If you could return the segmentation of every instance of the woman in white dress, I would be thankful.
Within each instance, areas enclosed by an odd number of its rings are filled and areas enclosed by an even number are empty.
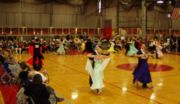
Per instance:
[[[102,88],[104,88],[104,82],[103,84],[104,74],[104,70],[108,64],[110,60],[110,58],[109,54],[107,50],[105,51],[100,48],[97,45],[95,49],[95,50],[87,55],[88,57],[86,65],[86,69],[90,75],[90,89],[93,90],[94,90],[98,93],[96,94],[100,94],[102,92]]]
[[[62,41],[60,41],[59,47],[57,51],[58,55],[64,55],[65,54],[65,50],[64,45]]]
[[[160,42],[157,41],[155,45],[156,47],[156,58],[159,59],[157,58],[162,58],[164,56],[162,51],[162,47],[160,43]]]

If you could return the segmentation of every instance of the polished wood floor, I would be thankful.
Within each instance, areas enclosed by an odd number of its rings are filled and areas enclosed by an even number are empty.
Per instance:
[[[49,85],[54,88],[58,96],[65,98],[65,101],[59,104],[180,104],[180,55],[174,55],[166,54],[163,59],[158,59],[149,58],[149,63],[164,64],[173,67],[173,70],[162,72],[151,72],[154,89],[138,89],[133,86],[132,81],[132,71],[121,70],[116,67],[118,65],[128,63],[137,63],[137,58],[135,58],[124,56],[124,52],[116,54],[113,54],[111,60],[104,73],[105,75],[105,87],[100,95],[96,95],[90,90],[88,82],[89,76],[85,69],[86,60],[86,56],[80,55],[67,55],[61,56],[54,53],[44,54],[45,58],[44,62],[45,64],[43,69],[45,69],[48,71],[50,80]],[[20,55],[14,56],[19,60],[27,60],[30,56],[26,54],[22,54],[24,55]]]

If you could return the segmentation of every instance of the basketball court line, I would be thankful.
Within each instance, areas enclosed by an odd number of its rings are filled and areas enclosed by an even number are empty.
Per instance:
[[[61,64],[63,68],[64,67],[67,69],[69,69],[76,72],[80,73],[84,75],[89,76],[89,74],[81,71],[79,70],[77,70],[77,66],[81,66],[80,65],[79,63],[78,65],[74,64],[68,65],[68,64],[63,62],[63,64]],[[139,95],[139,93],[134,92],[130,90],[126,91],[130,93],[130,94],[138,96],[145,99],[146,100],[153,101],[153,102],[158,104],[162,104],[162,103],[154,99],[149,99],[151,98],[141,95]],[[109,85],[115,88],[121,89],[123,88],[116,85],[113,83],[111,83],[106,81],[104,82],[108,84],[106,85]],[[171,75],[163,76],[163,78],[170,77],[179,76],[179,74],[173,74],[175,75]],[[53,59],[49,58],[48,59],[48,60],[53,61],[54,61]],[[85,66],[86,65],[82,64],[81,65],[84,66],[83,70],[84,69],[85,71]],[[59,62],[56,62],[56,60],[55,62],[58,66]],[[156,76],[156,78],[160,77],[162,76]],[[177,69],[179,68],[174,68]]]
[[[69,69],[77,72],[87,76],[89,74],[84,73],[73,68],[66,65],[62,65],[65,67]],[[150,98],[148,98],[142,95],[140,95],[136,93],[129,90],[126,91],[129,92],[131,94],[138,96],[147,100],[151,100]],[[122,88],[111,83],[106,81],[104,81],[104,82],[113,87],[117,88],[122,89]],[[156,102],[158,104],[163,104],[161,103],[160,102],[156,100],[152,100],[152,101]]]

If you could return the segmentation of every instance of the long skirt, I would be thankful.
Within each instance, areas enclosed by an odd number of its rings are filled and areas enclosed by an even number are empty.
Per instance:
[[[65,50],[63,45],[60,45],[60,46],[57,51],[58,54],[65,54]]]
[[[134,44],[131,44],[127,53],[128,56],[133,56],[139,51],[135,48]]]
[[[134,77],[134,81],[137,80],[144,84],[152,82],[151,75],[150,74],[149,67],[147,62],[148,61],[144,59],[140,59],[137,67],[134,71],[133,73]]]
[[[95,65],[94,68],[93,68],[91,63],[89,59],[87,59],[86,68],[87,72],[90,74],[92,81],[91,89],[93,90],[98,89],[102,89],[104,86],[103,80],[104,78],[104,72],[103,74],[104,70],[108,64],[110,60],[110,58],[106,58],[108,59],[100,60],[95,61]]]

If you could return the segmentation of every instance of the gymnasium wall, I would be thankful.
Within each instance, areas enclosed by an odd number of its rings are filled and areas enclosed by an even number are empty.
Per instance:
[[[47,28],[51,27],[56,28],[66,28],[70,29],[68,30],[69,32],[72,27],[74,32],[75,31],[79,31],[74,29],[79,28],[84,28],[89,30],[87,31],[91,31],[91,29],[95,29],[93,33],[97,33],[97,28],[100,27],[104,28],[103,27],[103,22],[106,20],[111,20],[112,22],[112,28],[116,29],[116,8],[114,7],[110,7],[104,10],[102,15],[102,19],[100,21],[97,11],[97,7],[92,4],[87,7],[86,6],[86,10],[84,14],[81,13],[81,9],[80,7],[64,5],[56,3],[45,3],[41,4],[35,3],[23,3],[25,4],[17,3],[0,3],[0,27],[3,28],[20,28],[24,26],[27,28]],[[172,30],[180,30],[180,20],[172,20],[172,22],[169,18],[168,19],[166,14],[160,13],[156,11],[148,11],[147,15],[147,27],[154,30],[154,29],[159,30],[167,30],[172,27]],[[133,8],[132,10],[128,11],[127,11],[122,8],[120,8],[119,16],[119,27],[124,28],[136,28],[136,33],[138,28],[142,27],[141,26],[141,10],[138,8]],[[81,34],[83,30],[82,29]],[[45,30],[48,31],[50,30]]]
[[[172,22],[170,18],[168,18],[167,14],[162,13],[155,11],[147,11],[147,27],[150,28],[163,29],[167,29],[171,27],[174,29],[180,29],[180,20],[172,20]],[[123,8],[120,8],[119,17],[120,17],[119,20],[119,26],[122,27],[141,27],[141,12],[140,8],[134,8],[130,11],[123,10]],[[115,29],[116,27],[116,8],[108,8],[104,11],[105,13],[105,19],[111,19],[112,21],[112,25]]]

